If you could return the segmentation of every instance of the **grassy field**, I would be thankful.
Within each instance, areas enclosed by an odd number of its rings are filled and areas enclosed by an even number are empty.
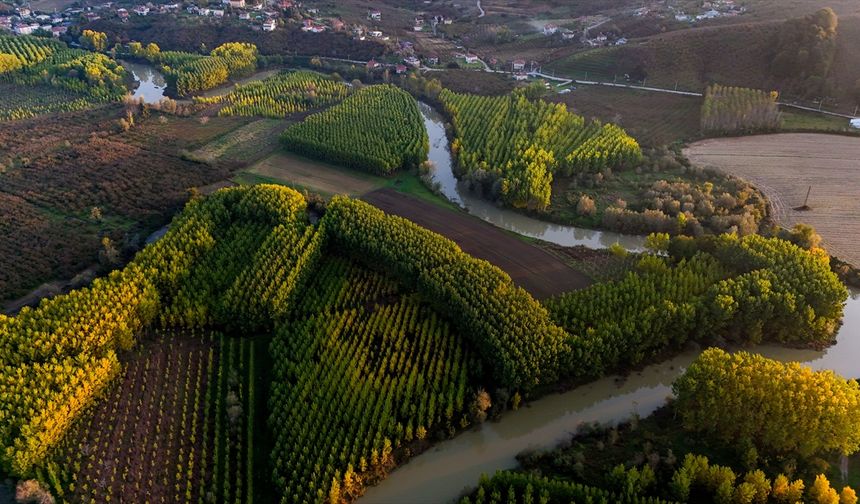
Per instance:
[[[606,122],[616,122],[643,145],[650,146],[670,144],[680,140],[694,138],[699,135],[701,99],[693,97],[595,86],[580,86],[569,94],[553,96],[551,100],[565,103],[575,112],[588,118],[596,118]]]
[[[386,183],[384,179],[363,173],[305,158],[290,153],[278,152],[264,159],[241,172],[237,177],[237,181],[248,183],[255,182],[274,182],[290,186],[297,189],[302,189],[328,196],[339,194],[360,195],[381,187]]]
[[[426,187],[417,174],[413,172],[399,172],[389,177],[381,177],[306,158],[287,152],[277,152],[241,171],[234,177],[234,181],[241,184],[272,183],[286,185],[293,188],[327,196],[342,194],[360,196],[381,188],[390,188],[428,202],[448,208],[455,208],[455,206]]]
[[[706,140],[691,145],[685,152],[694,164],[716,167],[752,182],[769,197],[777,221],[787,228],[801,222],[814,226],[824,239],[824,244],[832,254],[856,265],[860,263],[860,198],[860,172],[857,168],[857,161],[860,157],[860,138],[832,135],[810,134],[782,134]],[[812,190],[809,200],[810,211],[798,211],[792,209],[802,206],[810,186]]]
[[[839,117],[793,109],[783,108],[781,112],[783,121],[782,128],[788,130],[809,130],[832,131],[845,131],[849,130],[848,119]]]
[[[264,157],[277,147],[279,136],[290,123],[288,121],[269,119],[261,119],[238,128],[219,137],[192,152],[191,157],[206,162],[223,162],[244,165]]]

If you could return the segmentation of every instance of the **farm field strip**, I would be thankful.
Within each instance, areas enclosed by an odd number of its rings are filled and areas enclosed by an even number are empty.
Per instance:
[[[588,286],[592,282],[587,276],[573,269],[557,257],[538,247],[528,243],[490,224],[458,211],[449,210],[402,194],[390,189],[381,189],[365,195],[363,199],[386,212],[409,219],[421,226],[443,235],[457,243],[464,252],[486,260],[508,273],[516,284],[522,287],[538,298],[544,298]]]
[[[833,254],[855,265],[860,264],[860,200],[857,196],[860,192],[860,139],[836,135],[808,134],[780,134],[705,140],[692,144],[685,153],[695,165],[715,167],[748,180],[762,189],[771,200],[775,215],[781,225],[791,227],[798,223],[810,224],[822,235],[825,245]],[[793,209],[803,205],[809,186],[812,187],[809,203],[812,211],[798,211]]]
[[[164,332],[147,343],[128,360],[123,374],[104,400],[99,402],[73,429],[55,452],[53,458],[41,472],[40,480],[51,482],[55,496],[77,502],[103,502],[108,499],[126,502],[215,502],[253,502],[253,454],[251,450],[254,418],[246,412],[253,412],[254,341],[211,333],[191,335]]]
[[[312,160],[288,153],[276,153],[260,161],[243,172],[252,175],[329,195],[341,194],[360,195],[378,188],[384,184],[383,180],[370,175]]]

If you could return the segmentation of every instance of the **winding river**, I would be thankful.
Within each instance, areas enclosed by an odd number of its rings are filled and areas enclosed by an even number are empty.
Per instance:
[[[469,190],[466,185],[455,178],[453,171],[453,163],[445,130],[445,121],[440,113],[427,104],[419,102],[430,141],[429,159],[433,165],[430,172],[433,182],[437,184],[443,196],[472,214],[499,227],[519,234],[564,246],[572,246],[581,245],[595,249],[607,248],[617,243],[632,251],[643,251],[644,236],[625,234],[593,230],[549,223],[497,206]]]
[[[671,394],[671,384],[699,353],[689,350],[668,361],[650,366],[624,379],[617,376],[609,376],[565,393],[546,396],[517,411],[505,413],[500,421],[488,423],[440,443],[396,470],[377,486],[368,489],[360,501],[364,504],[433,503],[450,502],[475,485],[482,474],[491,474],[497,470],[514,468],[517,464],[515,456],[523,450],[552,448],[569,437],[582,422],[614,423],[629,418],[633,413],[646,417],[664,403]],[[442,118],[428,106],[421,104],[431,143],[430,157],[434,164],[433,177],[446,197],[472,213],[500,227],[562,245],[584,245],[594,248],[605,247],[617,242],[631,249],[641,248],[642,238],[547,224],[494,206],[473,195],[454,178]],[[860,379],[860,291],[853,290],[846,305],[844,323],[837,336],[837,343],[824,351],[800,350],[771,345],[757,346],[754,350],[768,357],[784,361],[798,361],[817,369],[830,369],[846,377]]]

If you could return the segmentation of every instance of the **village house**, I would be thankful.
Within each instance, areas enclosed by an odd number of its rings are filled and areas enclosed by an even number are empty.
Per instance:
[[[429,65],[438,65],[439,63],[439,57],[435,55],[430,55],[426,57],[426,64]]]
[[[366,66],[367,70],[374,70],[380,67],[380,63],[372,59],[371,60],[367,62]]]
[[[143,16],[149,15],[150,9],[144,5],[138,5],[133,8],[133,12],[138,15]]]
[[[5,16],[0,16],[0,29],[11,30],[12,28],[12,22],[11,17]]]
[[[250,20],[250,13],[243,11],[244,12],[240,12],[238,16],[240,20]]]
[[[331,26],[334,31],[343,31],[345,28],[345,23],[340,19],[335,18],[331,20]]]
[[[558,26],[554,24],[550,23],[544,25],[543,30],[544,35],[549,36],[553,35],[558,32]]]
[[[263,27],[263,31],[270,32],[276,31],[275,30],[277,26],[277,21],[274,19],[270,18],[266,20],[265,20],[262,27]]]
[[[528,76],[525,72],[518,72],[514,74],[514,79],[518,81],[523,81],[527,80]]]
[[[17,9],[17,12],[20,18],[29,18],[31,14],[31,10],[28,8],[22,7]]]
[[[52,27],[51,28],[51,32],[54,38],[55,37],[59,37],[59,36],[64,34],[68,31],[68,27],[66,26],[54,26]]]
[[[291,0],[280,0],[277,4],[278,7],[284,10],[291,9],[294,5],[293,1]]]
[[[401,64],[396,64],[395,69],[396,74],[401,74],[405,73],[408,69],[405,65]]]
[[[20,24],[14,27],[14,32],[18,35],[30,35],[40,28],[40,25],[36,23],[30,23],[28,24]]]
[[[577,36],[576,32],[573,31],[568,29],[564,29],[561,33],[563,40],[574,40]]]
[[[368,35],[374,38],[382,38],[383,36],[383,32],[378,30],[370,30],[369,32],[368,30]]]
[[[420,60],[414,56],[410,56],[405,58],[403,60],[405,64],[413,67],[419,67],[420,65]]]
[[[225,13],[226,12],[222,9],[212,9],[211,12],[212,16],[217,17],[224,17]]]
[[[382,16],[381,11],[377,10],[373,10],[368,12],[368,18],[372,20],[379,21],[380,21]]]
[[[477,55],[473,54],[466,54],[464,57],[465,62],[468,64],[473,64],[477,63],[479,59]]]
[[[245,0],[228,0],[228,3],[231,8],[238,9],[244,9],[246,5]]]
[[[87,21],[92,22],[101,19],[100,15],[94,12],[87,12],[83,14],[83,16]]]
[[[525,68],[526,63],[523,59],[518,59],[513,61],[512,65],[512,69],[514,72],[523,71]]]

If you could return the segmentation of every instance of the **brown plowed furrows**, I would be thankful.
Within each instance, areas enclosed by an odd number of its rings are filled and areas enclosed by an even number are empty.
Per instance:
[[[386,212],[406,218],[426,228],[443,235],[456,242],[464,252],[488,261],[508,273],[516,284],[524,288],[537,298],[545,298],[569,291],[584,288],[591,283],[590,279],[539,247],[527,243],[490,224],[463,213],[450,210],[408,196],[390,189],[380,189],[367,194],[362,199]]]

